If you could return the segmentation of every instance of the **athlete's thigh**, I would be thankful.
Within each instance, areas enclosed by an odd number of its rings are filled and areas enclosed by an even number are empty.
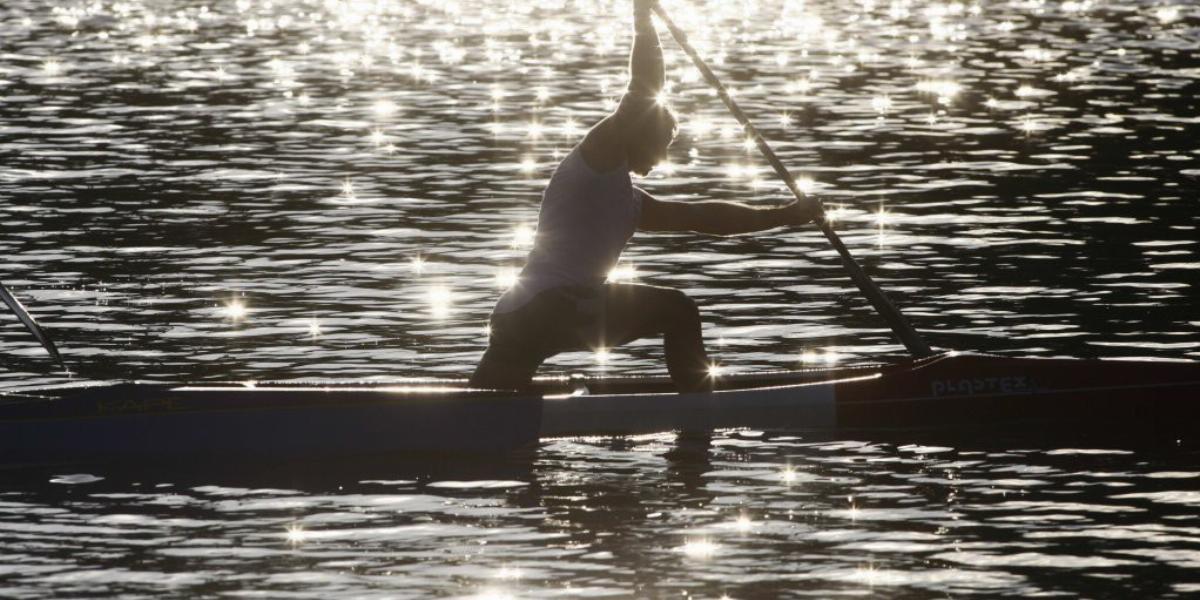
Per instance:
[[[493,338],[510,347],[518,348],[521,355],[536,356],[539,362],[559,352],[576,349],[580,319],[577,300],[562,289],[551,289],[540,293],[524,306],[511,314],[494,316],[491,322]]]
[[[610,346],[620,345],[639,338],[663,333],[672,316],[688,300],[683,293],[673,289],[639,284],[605,284],[603,290],[603,310],[599,324],[598,332]]]

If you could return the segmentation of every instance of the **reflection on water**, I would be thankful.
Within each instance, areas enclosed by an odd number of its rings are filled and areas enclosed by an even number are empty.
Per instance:
[[[34,310],[82,378],[224,380],[466,374],[483,349],[487,313],[532,244],[539,192],[555,164],[616,99],[623,85],[629,9],[623,1],[262,0],[79,2],[8,1],[0,5],[0,277]],[[668,439],[548,443],[528,465],[383,466],[249,474],[232,484],[229,464],[212,473],[57,473],[0,487],[0,596],[40,598],[50,594],[151,596],[261,593],[271,597],[695,597],[1051,595],[1097,597],[1183,597],[1200,592],[1195,458],[1072,449],[992,451],[721,436],[711,462],[664,463]],[[1197,253],[1197,8],[1184,2],[695,1],[663,0],[807,190],[821,195],[850,249],[937,346],[1023,355],[1200,357],[1200,318],[1193,305],[1200,263]],[[612,277],[683,288],[699,300],[721,370],[784,368],[900,355],[902,349],[857,293],[818,231],[726,238],[640,233]],[[667,41],[669,99],[681,116],[681,134],[666,165],[640,184],[660,195],[774,203],[787,196],[684,56]],[[0,387],[62,381],[13,319],[0,319]],[[618,373],[662,371],[657,341],[555,357],[550,369]]]
[[[932,598],[951,596],[1190,597],[1200,590],[1193,573],[1200,564],[1196,456],[1141,455],[1097,449],[993,450],[805,440],[741,434],[719,437],[710,459],[670,463],[659,455],[672,444],[669,436],[647,436],[616,445],[599,440],[548,443],[531,462],[444,464],[313,465],[245,472],[211,469],[207,475],[137,469],[30,479],[9,485],[0,507],[0,541],[7,596],[35,598],[58,594],[196,595],[255,594],[273,597],[534,597],[750,598],[854,596]]]

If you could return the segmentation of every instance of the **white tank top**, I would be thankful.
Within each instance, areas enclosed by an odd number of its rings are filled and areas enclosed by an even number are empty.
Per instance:
[[[640,218],[643,191],[633,186],[625,164],[606,173],[597,173],[584,161],[580,148],[576,145],[557,167],[543,193],[534,243],[526,263],[515,284],[502,295],[494,309],[494,313],[507,313],[518,309],[540,292],[557,286],[601,286],[617,263],[623,249],[635,231]]]

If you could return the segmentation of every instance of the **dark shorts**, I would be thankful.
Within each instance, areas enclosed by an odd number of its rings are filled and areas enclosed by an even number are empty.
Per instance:
[[[555,287],[542,292],[514,311],[493,314],[490,320],[489,347],[497,346],[511,353],[540,355],[544,359],[561,352],[609,347],[616,344],[604,345],[602,332],[606,319],[603,290],[598,287]]]
[[[694,372],[708,368],[700,334],[699,314],[694,302],[681,292],[672,289],[638,284],[605,284],[597,287],[559,287],[543,291],[515,311],[493,314],[490,323],[489,346],[472,379],[474,387],[519,388],[527,385],[542,362],[560,352],[606,350],[642,337],[665,334],[668,365],[674,379],[678,374],[691,380]]]

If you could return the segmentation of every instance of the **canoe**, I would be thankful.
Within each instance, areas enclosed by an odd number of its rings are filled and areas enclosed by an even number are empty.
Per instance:
[[[127,383],[30,390],[0,398],[0,465],[19,465],[184,458],[210,459],[323,457],[417,453],[497,453],[527,447],[545,438],[744,428],[861,438],[887,434],[918,442],[938,434],[974,435],[978,432],[1043,432],[1050,436],[1085,431],[1133,433],[1170,440],[1195,439],[1200,426],[1200,363],[1014,358],[976,354],[948,353],[914,361],[719,377],[719,389],[710,393],[677,394],[665,378],[557,378],[537,380],[533,389],[521,393],[466,389],[461,381],[417,380],[362,382],[242,383],[186,385]]]

